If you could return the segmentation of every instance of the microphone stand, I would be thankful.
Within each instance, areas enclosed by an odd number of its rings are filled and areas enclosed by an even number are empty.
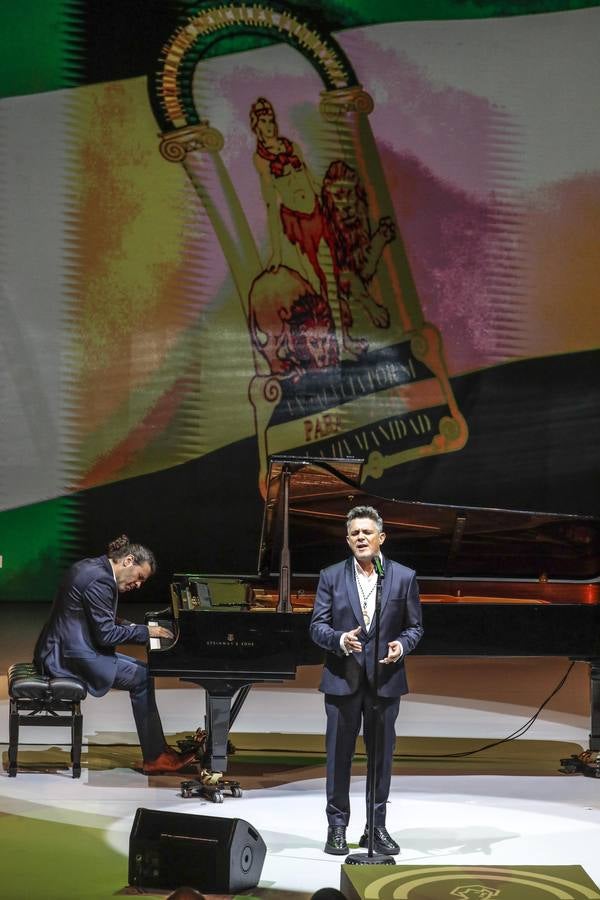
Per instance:
[[[368,763],[366,792],[367,802],[367,826],[368,846],[367,853],[358,853],[348,855],[345,860],[345,864],[358,865],[396,865],[393,856],[373,852],[374,836],[375,795],[377,779],[377,754],[379,741],[380,723],[380,713],[378,693],[379,671],[379,651],[380,621],[382,586],[384,571],[378,556],[373,560],[377,575],[375,602],[374,629],[375,651],[374,667],[372,687],[373,693],[373,701],[369,710],[369,719],[371,738],[371,745],[368,751]]]

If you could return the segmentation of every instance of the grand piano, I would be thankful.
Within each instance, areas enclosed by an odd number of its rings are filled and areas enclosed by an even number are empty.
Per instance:
[[[599,576],[600,519],[585,516],[429,504],[390,499],[366,493],[361,486],[362,460],[277,456],[270,458],[257,575],[240,576],[184,573],[173,576],[170,609],[147,615],[147,621],[157,621],[174,631],[173,642],[152,640],[148,652],[149,669],[154,676],[176,676],[204,687],[206,697],[204,766],[210,770],[226,772],[228,734],[253,684],[294,679],[298,666],[320,663],[323,652],[310,641],[308,629],[320,569],[344,557],[345,515],[353,505],[374,505],[384,518],[386,536],[385,554],[417,570],[423,607],[424,637],[414,652],[421,655],[460,657],[565,657],[590,663],[591,695],[590,751],[600,751],[600,591]]]

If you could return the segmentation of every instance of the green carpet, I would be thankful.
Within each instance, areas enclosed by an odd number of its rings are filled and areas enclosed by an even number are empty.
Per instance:
[[[76,826],[0,813],[0,845],[2,849],[2,868],[0,894],[4,900],[92,900],[108,900],[126,888],[128,880],[128,859],[108,847],[103,829]],[[146,894],[150,897],[164,898],[164,894]]]
[[[494,738],[405,737],[397,739],[394,760],[394,774],[505,774],[516,775],[529,774],[546,775],[559,774],[560,759],[579,754],[583,748],[577,743],[542,740],[515,740],[475,753],[483,746],[494,742]],[[236,752],[230,758],[230,768],[233,772],[238,763],[287,763],[291,765],[325,765],[324,736],[269,733],[232,733],[231,740]],[[355,760],[357,764],[366,763],[363,740],[358,738]]]
[[[483,746],[493,742],[494,738],[450,738],[410,737],[397,740],[393,774],[442,774],[559,775],[560,760],[581,753],[582,747],[576,743],[542,740],[516,740],[473,753]],[[286,771],[303,768],[324,767],[326,761],[323,736],[273,733],[233,733],[230,739],[236,751],[229,756],[229,775],[247,775],[258,769]],[[82,756],[82,766],[92,771],[140,766],[139,746],[126,744],[110,745],[90,741]],[[70,767],[69,751],[63,746],[45,747],[21,744],[18,759],[20,770],[66,769]],[[358,739],[355,758],[356,772],[361,772],[366,760],[362,738]],[[185,734],[169,736],[169,743],[175,745]],[[3,756],[3,764],[7,767],[7,752]]]

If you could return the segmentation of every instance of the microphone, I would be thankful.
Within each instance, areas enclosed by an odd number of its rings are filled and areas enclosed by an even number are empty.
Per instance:
[[[373,564],[378,577],[383,579],[384,575],[384,569],[382,561],[378,555],[373,558]]]

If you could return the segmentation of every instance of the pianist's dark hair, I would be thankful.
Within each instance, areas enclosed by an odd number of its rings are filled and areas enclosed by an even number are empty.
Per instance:
[[[375,508],[371,506],[356,506],[349,511],[346,518],[347,530],[348,530],[352,521],[358,518],[368,518],[374,521],[379,532],[383,532],[383,520],[381,516]]]
[[[154,574],[157,567],[155,557],[151,550],[139,544],[131,542],[127,535],[122,535],[112,541],[108,546],[107,554],[110,559],[115,562],[119,561],[127,556],[132,555],[135,565],[149,564],[152,574]]]

